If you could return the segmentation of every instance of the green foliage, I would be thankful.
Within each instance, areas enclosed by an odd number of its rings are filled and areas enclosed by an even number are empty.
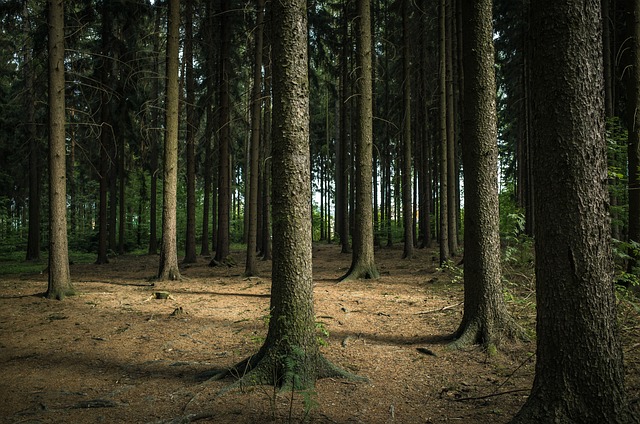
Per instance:
[[[325,323],[317,321],[315,324],[316,331],[318,344],[321,346],[328,346],[328,342],[327,340],[330,334],[329,333],[328,329],[326,327]]]
[[[627,226],[628,212],[628,197],[627,188],[628,180],[627,157],[627,149],[628,135],[626,127],[619,117],[612,117],[607,120],[606,127],[607,154],[608,162],[608,184],[611,201],[610,208],[611,224],[613,228],[618,228],[622,231]]]
[[[464,271],[462,267],[458,266],[451,260],[447,259],[442,265],[442,266],[435,269],[439,272],[445,272],[449,274],[451,278],[452,283],[464,283]]]

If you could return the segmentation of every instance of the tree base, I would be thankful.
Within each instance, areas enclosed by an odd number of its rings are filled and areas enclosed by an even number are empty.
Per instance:
[[[71,296],[75,296],[77,293],[73,287],[69,287],[63,289],[63,288],[52,290],[48,290],[44,295],[45,298],[53,300],[62,300],[66,297]]]
[[[525,341],[530,341],[524,330],[511,318],[507,318],[498,323],[488,324],[479,319],[471,320],[469,322],[461,324],[460,328],[451,336],[452,342],[447,345],[451,349],[460,349],[476,345],[481,345],[489,351],[495,351],[496,347],[505,341],[512,341],[516,340]]]
[[[209,265],[210,267],[225,266],[230,267],[234,267],[238,264],[236,262],[230,254],[229,256],[220,260],[218,260],[214,258],[210,261]]]
[[[361,279],[377,279],[380,275],[377,269],[374,264],[367,265],[359,264],[351,267],[347,273],[338,280],[340,282]]]
[[[289,355],[285,358],[275,349],[271,349],[263,347],[257,354],[249,357],[230,368],[212,376],[209,380],[220,380],[231,376],[237,379],[234,383],[219,392],[218,396],[237,388],[261,385],[271,385],[286,390],[303,390],[313,388],[317,379],[326,378],[342,378],[352,381],[369,382],[367,378],[353,374],[338,367],[329,361],[322,354],[318,355],[315,369],[305,376],[296,375],[295,369],[300,365],[295,359],[295,355]]]

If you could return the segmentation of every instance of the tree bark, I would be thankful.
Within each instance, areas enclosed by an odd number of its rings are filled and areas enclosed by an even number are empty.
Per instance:
[[[439,133],[440,139],[440,147],[439,151],[440,155],[439,173],[440,185],[439,195],[440,205],[440,235],[439,239],[440,265],[442,265],[450,258],[449,227],[449,209],[451,206],[448,202],[448,188],[449,180],[448,175],[447,108],[446,77],[446,0],[440,0],[439,15],[439,63],[440,67],[439,84],[439,105],[440,129]]]
[[[356,0],[357,25],[356,52],[358,79],[357,111],[359,115],[357,120],[359,127],[357,133],[355,157],[356,166],[355,175],[356,179],[355,220],[357,224],[354,229],[352,248],[352,261],[350,269],[341,279],[342,281],[361,278],[378,278],[379,274],[375,265],[374,250],[372,203],[372,161],[373,139],[373,97],[372,74],[371,23],[370,0]]]
[[[565,423],[622,423],[639,422],[630,414],[625,397],[623,363],[616,319],[616,301],[612,280],[611,240],[608,214],[607,169],[604,118],[603,73],[600,2],[596,0],[581,2],[560,2],[553,0],[540,0],[531,9],[532,63],[545,65],[532,67],[532,137],[534,190],[537,322],[537,358],[535,378],[530,396],[512,423],[560,422]]]
[[[262,82],[263,32],[264,10],[264,0],[257,0],[257,8],[255,38],[253,88],[252,97],[251,120],[250,158],[249,169],[249,197],[246,266],[244,271],[245,276],[252,276],[257,274],[257,259],[256,255],[257,245],[258,210],[258,190],[260,139],[261,114]]]
[[[492,18],[492,0],[462,0],[464,66],[465,82],[464,89],[465,107],[464,131],[466,135],[463,150],[464,182],[465,190],[464,241],[464,313],[461,324],[454,335],[456,339],[452,345],[459,348],[478,343],[485,346],[498,345],[504,339],[513,338],[516,334],[516,325],[507,312],[502,289],[501,279],[497,169],[498,169],[496,96]]]
[[[66,213],[67,207],[66,200],[66,160],[65,137],[65,80],[64,57],[64,5],[63,0],[48,0],[48,17],[49,31],[48,46],[49,58],[48,62],[49,82],[49,213],[49,263],[48,286],[45,298],[61,300],[75,293],[71,280],[69,266]]]
[[[410,53],[409,6],[409,0],[403,0],[402,7],[403,60],[403,125],[402,145],[403,149],[402,156],[402,203],[404,236],[403,259],[411,259],[413,256],[414,238],[414,221],[412,195],[412,153],[411,120],[411,92]]]
[[[214,266],[226,263],[229,253],[229,244],[231,197],[230,141],[231,134],[230,127],[231,123],[230,110],[229,80],[230,76],[230,54],[231,32],[230,21],[227,13],[230,7],[229,0],[222,0],[220,18],[221,22],[220,37],[221,43],[219,71],[220,87],[219,149],[218,168],[219,172],[218,179],[218,217],[216,254],[209,265]]]
[[[28,240],[27,245],[26,260],[31,261],[39,260],[41,247],[40,238],[40,207],[41,203],[40,196],[40,147],[37,139],[36,112],[35,108],[36,102],[34,83],[35,79],[35,70],[32,61],[32,47],[28,45],[25,48],[25,60],[24,75],[27,93],[26,100],[27,120],[27,132],[29,139],[29,204]],[[25,34],[31,31],[30,19],[28,8],[25,1],[23,17],[24,18]]]
[[[640,276],[640,269],[636,268],[640,265],[640,119],[638,115],[640,108],[640,0],[629,0],[628,5],[627,23],[631,44],[631,64],[629,68],[627,97],[628,131],[628,189],[629,207],[628,212],[629,232],[628,236],[630,242],[635,243],[629,250],[630,259],[628,266],[628,271]]]
[[[166,77],[165,125],[163,187],[162,240],[158,277],[158,281],[181,279],[177,257],[177,242],[176,238],[177,224],[176,210],[177,206],[178,143],[178,103],[179,99],[178,86],[178,72],[179,60],[178,56],[179,38],[179,0],[170,0],[168,9],[167,30]]]
[[[197,261],[196,242],[196,178],[195,135],[197,131],[197,126],[195,112],[195,81],[193,65],[193,0],[187,0],[185,4],[185,27],[184,58],[186,69],[185,75],[186,83],[186,161],[187,217],[187,221],[185,245],[185,256],[182,263],[194,263]]]
[[[312,255],[310,207],[311,190],[309,144],[309,90],[307,74],[307,17],[305,0],[282,0],[272,4],[274,16],[279,16],[279,25],[273,27],[273,117],[273,180],[279,182],[273,186],[273,206],[274,244],[269,328],[265,342],[257,354],[236,365],[232,370],[217,377],[241,371],[243,376],[240,381],[246,384],[270,384],[301,389],[313,388],[317,378],[344,375],[320,354],[315,329],[315,319],[313,301]]]

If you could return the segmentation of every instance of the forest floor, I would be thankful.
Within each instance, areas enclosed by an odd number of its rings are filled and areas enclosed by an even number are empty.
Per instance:
[[[326,378],[318,381],[314,391],[306,393],[281,392],[265,386],[239,388],[218,396],[234,380],[208,381],[201,374],[228,367],[256,352],[265,338],[269,311],[270,262],[259,261],[261,278],[243,278],[243,253],[234,251],[237,267],[209,268],[208,257],[182,267],[183,281],[151,284],[158,264],[158,256],[119,256],[106,265],[72,264],[72,278],[79,295],[60,301],[44,300],[47,273],[0,275],[0,394],[0,423],[159,423],[190,415],[200,422],[223,423],[471,423],[507,423],[525,401],[535,372],[535,342],[505,343],[494,353],[477,347],[461,350],[448,349],[446,337],[456,330],[462,315],[463,287],[458,269],[438,269],[437,252],[417,249],[413,260],[401,260],[401,246],[376,250],[381,279],[336,283],[350,266],[350,255],[341,254],[337,245],[314,244],[315,309],[324,355],[340,367],[369,379],[369,383]],[[621,299],[619,311],[629,397],[637,406],[640,393],[640,314],[635,303]],[[513,270],[506,292],[509,310],[533,335],[535,312],[533,285],[530,268],[524,272]],[[154,299],[157,291],[169,291],[167,300]]]

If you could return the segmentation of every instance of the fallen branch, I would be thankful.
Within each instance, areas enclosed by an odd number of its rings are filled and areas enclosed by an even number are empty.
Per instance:
[[[451,309],[455,308],[463,304],[464,302],[462,301],[457,304],[444,306],[442,308],[426,311],[417,312],[416,315],[430,314],[431,313],[442,312]]]

